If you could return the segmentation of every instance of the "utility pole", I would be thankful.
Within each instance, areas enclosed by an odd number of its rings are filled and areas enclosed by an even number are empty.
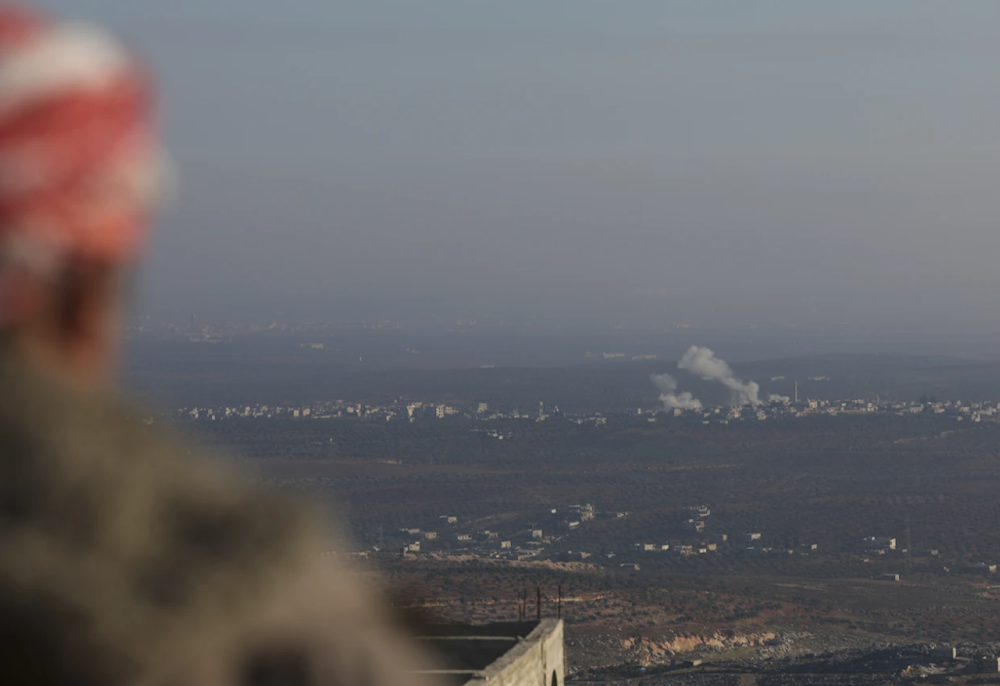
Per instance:
[[[906,546],[907,550],[906,555],[906,570],[909,574],[912,554],[911,529],[909,515],[906,518]]]

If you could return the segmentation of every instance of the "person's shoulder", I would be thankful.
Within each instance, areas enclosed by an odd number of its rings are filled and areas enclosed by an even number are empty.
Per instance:
[[[421,659],[388,620],[385,601],[331,551],[336,545],[320,512],[282,494],[260,487],[218,456],[206,452],[124,400],[113,397],[83,397],[59,389],[27,385],[13,390],[0,404],[0,538],[0,617],[30,617],[41,633],[33,638],[22,631],[25,649],[54,656],[69,656],[77,673],[103,677],[109,665],[132,664],[142,672],[189,675],[177,683],[213,683],[194,675],[238,671],[241,684],[278,675],[289,683],[319,683],[299,680],[304,674],[331,675],[320,683],[411,683],[416,676],[406,668]],[[76,629],[81,620],[89,627],[85,633]]]
[[[173,571],[172,593],[180,593],[187,577],[205,582],[219,575],[262,576],[285,560],[302,557],[322,547],[325,534],[318,513],[291,498],[259,487],[222,458],[201,448],[154,420],[129,400],[112,394],[84,393],[20,373],[6,373],[11,383],[0,402],[0,444],[6,458],[0,464],[0,499],[8,516],[0,533],[10,537],[21,530],[49,538],[54,550],[100,556],[107,565],[145,565]]]

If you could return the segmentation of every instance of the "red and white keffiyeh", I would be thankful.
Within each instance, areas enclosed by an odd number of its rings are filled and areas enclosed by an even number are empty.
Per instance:
[[[50,275],[76,261],[116,264],[136,258],[150,214],[160,189],[163,168],[154,121],[152,95],[148,76],[135,57],[108,33],[92,25],[57,22],[36,11],[0,0],[0,322],[10,318],[16,296],[17,274]]]

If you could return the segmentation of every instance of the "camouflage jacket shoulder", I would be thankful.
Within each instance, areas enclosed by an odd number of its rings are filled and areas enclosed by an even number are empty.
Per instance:
[[[115,398],[82,395],[30,373],[25,365],[9,356],[0,361],[0,586],[0,681],[6,684],[223,684],[402,683],[413,681],[408,668],[420,662],[388,624],[383,607],[356,576],[320,555],[330,544],[314,512],[275,494],[262,492],[166,432],[145,423]]]

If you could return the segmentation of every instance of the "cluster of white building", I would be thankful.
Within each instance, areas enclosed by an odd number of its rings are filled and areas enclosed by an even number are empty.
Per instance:
[[[675,417],[701,420],[704,424],[719,423],[726,424],[732,421],[757,420],[761,421],[771,418],[872,414],[877,413],[904,416],[928,413],[947,416],[959,421],[981,422],[985,420],[1000,421],[1000,403],[951,401],[933,402],[882,402],[863,399],[835,400],[808,399],[798,402],[777,401],[756,406],[743,405],[710,407],[690,410],[674,409],[668,413]],[[656,417],[650,417],[648,421],[656,421]]]
[[[861,399],[845,400],[823,400],[808,399],[798,402],[778,401],[756,406],[720,406],[689,410],[676,409],[665,412],[638,408],[612,413],[563,414],[557,406],[548,411],[542,402],[535,411],[527,412],[516,409],[509,411],[492,410],[487,402],[479,402],[467,406],[419,401],[400,401],[378,404],[339,400],[301,404],[259,404],[236,406],[182,407],[175,413],[186,420],[215,420],[244,418],[261,419],[287,418],[294,419],[358,419],[415,422],[453,418],[480,421],[525,420],[540,422],[561,419],[583,425],[606,426],[610,417],[619,416],[643,419],[652,423],[662,421],[664,416],[699,421],[706,424],[826,415],[830,416],[880,413],[902,416],[930,413],[969,422],[1000,421],[1000,404],[993,402],[942,401],[938,402],[881,402]],[[492,436],[499,439],[510,438],[509,432],[495,431]]]
[[[546,554],[550,546],[562,540],[566,534],[595,519],[596,512],[592,504],[571,505],[564,511],[550,508],[547,529],[535,522],[523,524],[514,529],[502,531],[483,529],[472,532],[468,529],[463,530],[456,516],[439,516],[440,527],[453,528],[448,534],[414,527],[401,528],[398,533],[406,540],[401,552],[405,555],[420,553],[431,553],[437,555],[473,555],[490,559],[525,561],[538,559]],[[569,560],[583,560],[589,558],[591,554],[584,552],[571,552],[560,555]],[[625,517],[628,513],[608,513],[613,517]]]

